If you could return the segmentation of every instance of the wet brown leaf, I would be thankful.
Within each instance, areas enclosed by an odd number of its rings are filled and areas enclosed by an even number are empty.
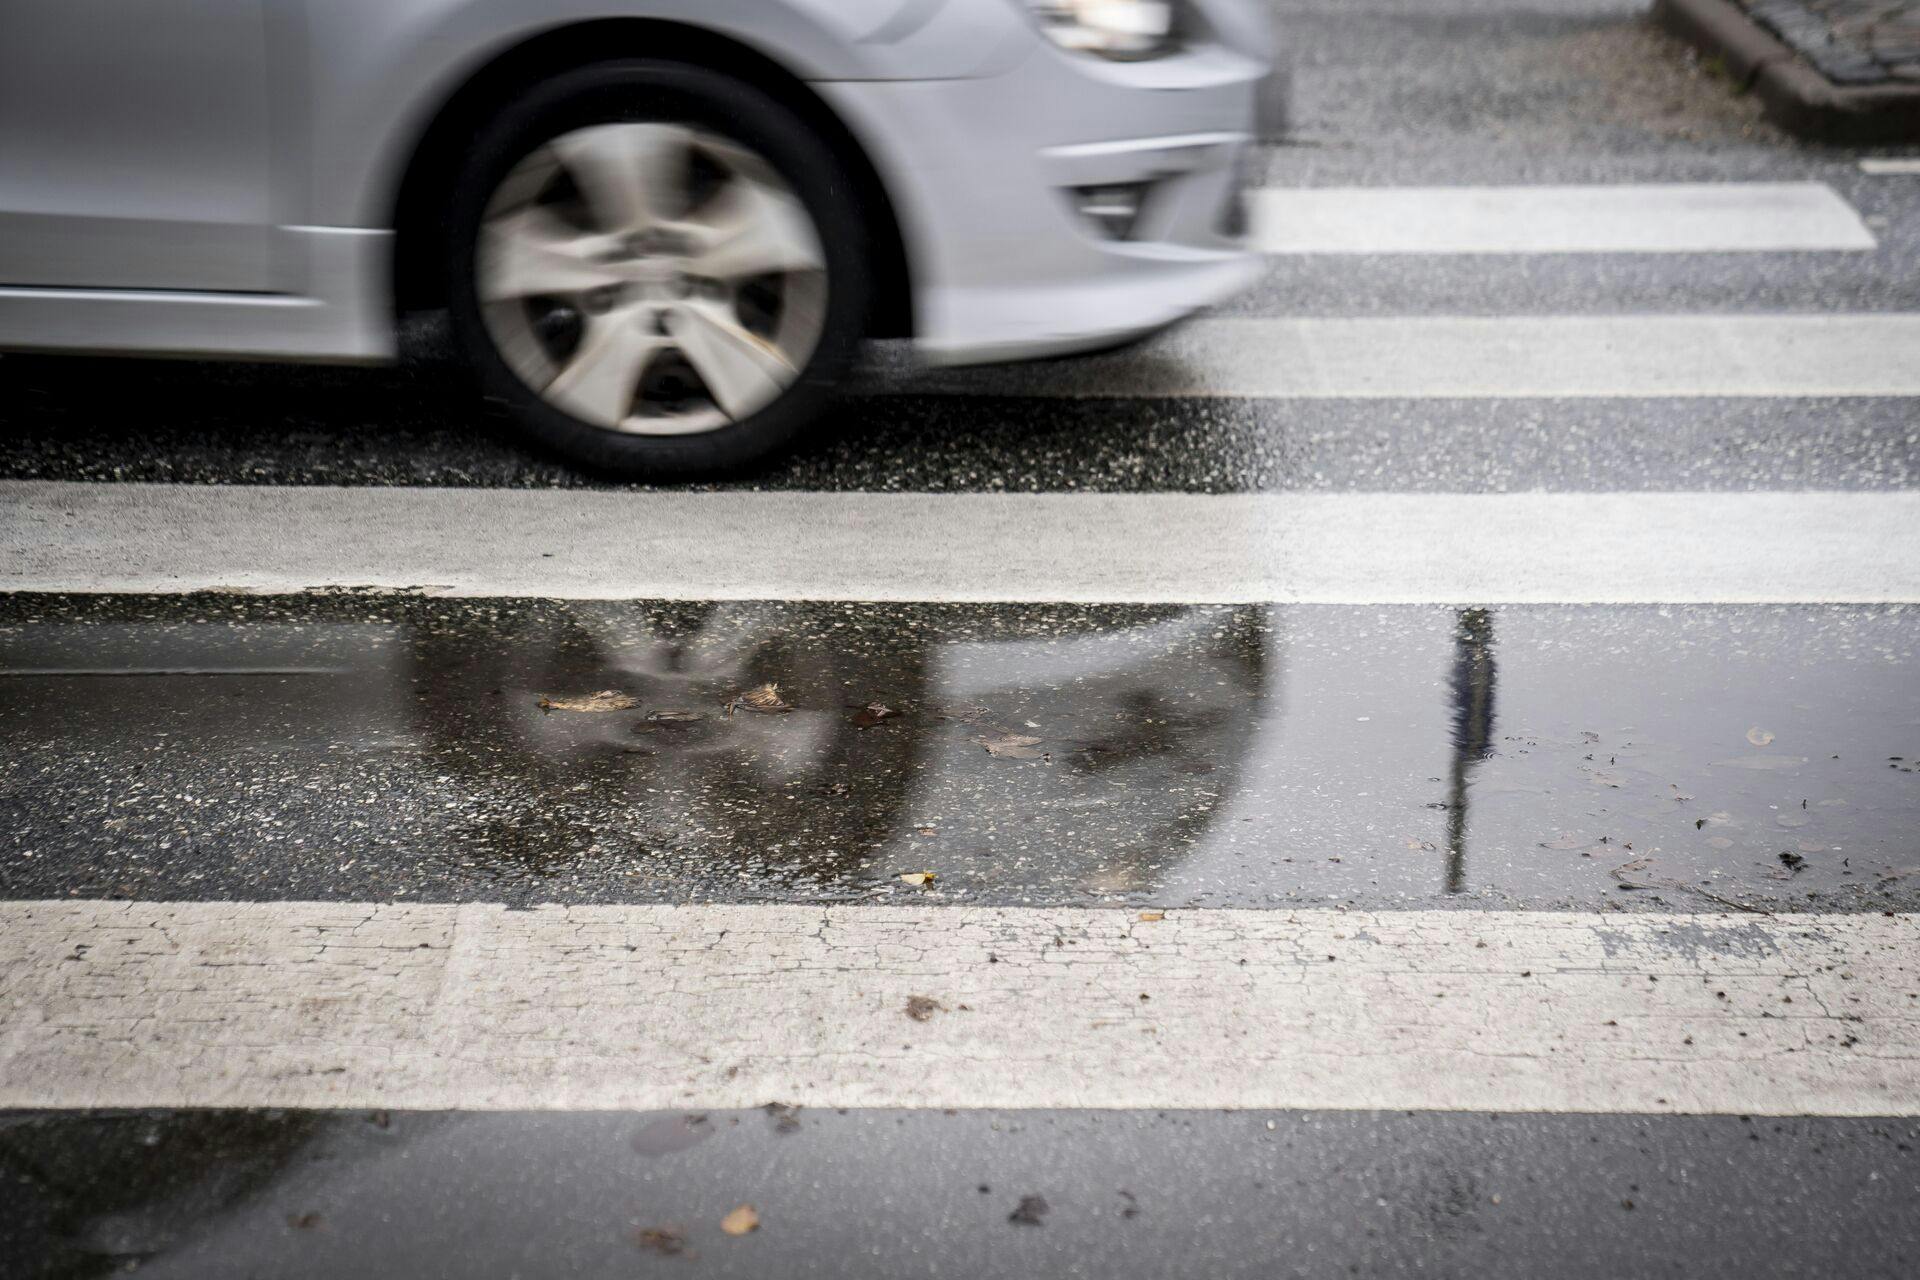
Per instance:
[[[923,887],[932,883],[937,879],[937,874],[929,871],[902,873],[896,877],[902,882],[910,886]]]
[[[905,1007],[905,1014],[916,1022],[925,1022],[936,1012],[946,1012],[947,1007],[930,997],[921,995],[913,995],[908,998]]]
[[[587,695],[553,698],[542,695],[538,704],[543,711],[605,712],[634,709],[638,704],[634,698],[616,690],[603,690]]]
[[[1676,879],[1647,874],[1652,865],[1653,859],[1642,857],[1612,868],[1610,874],[1624,889],[1635,890],[1665,889],[1678,892],[1695,894],[1733,910],[1764,915],[1773,915],[1770,910],[1721,895],[1703,886]]]
[[[1765,747],[1775,740],[1775,734],[1756,726],[1749,729],[1745,735],[1747,742],[1756,747]]]
[[[287,1220],[289,1227],[300,1230],[311,1230],[321,1225],[323,1219],[321,1214],[309,1211],[297,1214],[288,1215]]]
[[[1651,858],[1640,858],[1622,864],[1611,869],[1610,875],[1624,887],[1632,889],[1642,889],[1656,887],[1653,883],[1643,882],[1642,875],[1652,864]]]
[[[1036,1195],[1022,1196],[1017,1206],[1009,1215],[1009,1221],[1018,1225],[1038,1226],[1043,1225],[1043,1219],[1050,1210],[1050,1206],[1043,1197]]]
[[[891,718],[897,718],[905,713],[879,702],[872,702],[861,708],[853,717],[852,722],[858,728],[869,728]]]
[[[670,1226],[643,1228],[637,1234],[637,1241],[641,1247],[647,1248],[665,1256],[675,1256],[684,1252],[686,1245],[685,1235],[679,1228]]]
[[[793,707],[780,696],[778,683],[769,682],[749,690],[737,696],[727,704],[729,715],[736,708],[762,713],[783,713],[791,711]]]
[[[721,1229],[727,1234],[733,1236],[744,1236],[758,1229],[760,1222],[759,1216],[752,1204],[741,1204],[725,1216],[720,1223]]]
[[[979,736],[973,740],[985,749],[989,755],[1003,758],[1034,759],[1046,754],[1035,746],[1043,740],[1030,735],[1005,733],[993,736]]]

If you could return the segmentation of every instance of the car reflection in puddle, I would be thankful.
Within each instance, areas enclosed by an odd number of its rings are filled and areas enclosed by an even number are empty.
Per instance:
[[[521,610],[507,623],[482,630],[423,628],[410,639],[419,725],[442,772],[459,781],[467,801],[448,813],[449,855],[506,877],[560,875],[580,858],[619,859],[635,880],[728,868],[752,881],[845,892],[919,870],[983,885],[1045,872],[1098,892],[1150,887],[1163,863],[1191,842],[1234,783],[1261,708],[1269,629],[1260,609],[1057,610],[728,603],[642,606],[585,602]],[[543,709],[541,702],[615,690],[633,705],[602,711]],[[775,685],[781,710],[751,710],[742,693]]]

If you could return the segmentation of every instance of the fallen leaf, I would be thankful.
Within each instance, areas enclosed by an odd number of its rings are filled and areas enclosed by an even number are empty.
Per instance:
[[[872,702],[861,708],[852,719],[852,723],[858,728],[869,728],[891,718],[897,718],[905,713],[879,702]]]
[[[1775,740],[1775,734],[1758,727],[1751,727],[1745,735],[1747,742],[1756,747],[1765,747]]]
[[[558,710],[580,712],[601,712],[629,710],[638,705],[635,699],[616,690],[605,690],[582,696],[554,698],[542,696],[537,704],[545,711]]]
[[[310,1211],[302,1213],[288,1215],[287,1222],[290,1227],[301,1230],[309,1230],[317,1227],[324,1221],[319,1213]]]
[[[672,724],[693,722],[704,719],[704,713],[690,710],[655,710],[646,716],[647,721]]]
[[[642,1247],[650,1249],[665,1256],[677,1256],[685,1250],[686,1242],[684,1232],[674,1227],[653,1227],[640,1230],[637,1234],[637,1241]]]
[[[1016,734],[1003,734],[996,736],[978,736],[973,740],[985,749],[989,755],[996,757],[1024,759],[1040,758],[1044,753],[1035,747],[1042,739],[1030,735]]]
[[[1043,1197],[1036,1195],[1022,1196],[1017,1206],[1009,1215],[1009,1221],[1021,1225],[1040,1226],[1045,1215],[1050,1211],[1050,1207]]]
[[[930,997],[919,995],[912,995],[906,1002],[905,1011],[908,1017],[918,1022],[925,1022],[936,1012],[946,1012],[946,1007]]]
[[[1164,912],[1160,911],[1143,911],[1138,914],[1138,919],[1142,922],[1158,922],[1164,920],[1165,916]]]
[[[757,1230],[760,1220],[755,1208],[750,1204],[742,1204],[726,1215],[720,1222],[722,1231],[731,1236],[743,1236]]]
[[[1656,886],[1638,882],[1636,878],[1650,866],[1652,860],[1648,858],[1639,858],[1612,868],[1610,875],[1624,887],[1631,889],[1651,888]]]
[[[1773,914],[1770,910],[1721,895],[1702,886],[1674,879],[1645,874],[1652,864],[1652,858],[1639,858],[1612,868],[1610,874],[1624,889],[1633,890],[1665,889],[1695,894],[1726,907],[1743,912],[1765,915]]]
[[[778,684],[770,682],[748,690],[726,703],[729,715],[736,707],[760,713],[784,713],[792,710],[792,706],[780,697]]]
[[[897,878],[902,882],[911,886],[923,887],[937,880],[937,873],[923,872],[900,873]]]

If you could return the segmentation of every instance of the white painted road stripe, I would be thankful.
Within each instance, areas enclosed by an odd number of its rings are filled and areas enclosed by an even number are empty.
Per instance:
[[[1466,398],[1796,397],[1920,396],[1920,313],[1863,313],[1820,315],[1663,315],[1350,318],[1228,318],[1195,320],[1128,350],[1072,361],[940,370],[866,389],[897,392],[1081,397]]]
[[[1175,911],[1148,922],[1132,911],[937,907],[631,906],[510,911],[494,906],[64,902],[0,904],[0,1107],[327,1106],[478,1109],[727,1108],[770,1102],[853,1107],[1347,1108],[1869,1115],[1920,1113],[1920,916],[1664,916],[1501,912]]]
[[[1853,207],[1824,182],[1467,187],[1269,188],[1249,193],[1252,237],[1255,247],[1273,254],[1409,254],[1645,253],[1820,250],[1871,250],[1877,242]]]
[[[1088,494],[646,493],[449,489],[191,486],[0,481],[0,589],[79,592],[298,591],[315,587],[419,588],[447,595],[589,598],[984,601],[1486,603],[1721,603],[1920,602],[1920,492],[1135,495]]]
[[[1920,157],[1885,157],[1883,158],[1862,158],[1859,162],[1860,169],[1867,174],[1884,176],[1905,175],[1920,175]]]

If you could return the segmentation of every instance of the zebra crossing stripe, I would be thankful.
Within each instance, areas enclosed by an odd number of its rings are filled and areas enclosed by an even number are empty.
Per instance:
[[[1271,254],[1475,254],[1859,251],[1874,249],[1877,241],[1854,208],[1828,185],[1820,182],[1728,182],[1708,183],[1444,187],[1364,187],[1267,189],[1248,193],[1254,246]]]
[[[1338,1108],[1560,1112],[1920,1115],[1920,917],[1909,915],[1665,915],[1448,911],[1012,909],[914,905],[505,907],[347,903],[166,903],[63,900],[0,905],[0,1107],[378,1107],[476,1110],[718,1108],[780,1102],[839,1107]]]
[[[463,489],[272,487],[0,482],[0,590],[153,593],[371,588],[499,597],[1165,603],[1920,603],[1920,492],[1389,494],[966,494],[587,492]]]
[[[1068,362],[933,370],[909,377],[875,378],[862,385],[868,392],[1090,398],[1452,399],[1906,397],[1920,395],[1920,315],[1909,313],[1745,314],[1213,318],[1192,321],[1127,350]]]

